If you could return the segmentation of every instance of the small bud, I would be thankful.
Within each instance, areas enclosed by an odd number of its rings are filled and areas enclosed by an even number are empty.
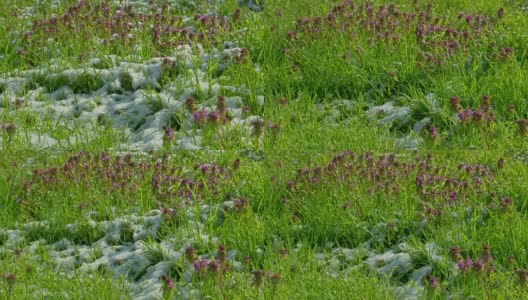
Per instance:
[[[520,284],[524,286],[528,281],[528,269],[519,269],[514,272],[518,275],[519,283]]]
[[[519,128],[519,131],[522,136],[526,136],[528,133],[528,120],[526,119],[517,119],[516,122]]]
[[[507,257],[508,263],[511,267],[512,266],[515,264],[515,256],[511,255],[510,255]]]
[[[473,270],[478,273],[480,273],[484,271],[485,269],[485,264],[483,260],[481,259],[473,262]]]
[[[435,140],[438,138],[439,132],[438,134],[438,129],[435,127],[431,127],[429,130],[429,132],[431,140]]]
[[[15,134],[16,130],[16,126],[12,123],[7,123],[3,122],[1,126],[2,131],[3,131],[9,136],[13,136]]]
[[[189,112],[192,112],[196,111],[195,103],[195,99],[193,97],[189,96],[186,100],[185,105]]]
[[[486,95],[483,95],[482,97],[481,108],[486,112],[492,111],[491,110],[491,104],[490,97]]]
[[[186,258],[188,262],[195,262],[197,259],[197,257],[195,249],[191,246],[190,246],[185,249],[186,257]]]
[[[497,168],[500,169],[498,170],[503,169],[504,165],[504,158],[501,157],[498,161],[497,164]]]
[[[242,109],[242,117],[246,118],[247,117],[250,115],[250,107],[248,106],[243,106]]]
[[[170,290],[173,289],[175,284],[174,285],[174,281],[171,277],[163,276],[161,278],[164,282],[166,288]]]
[[[268,122],[267,127],[268,129],[271,133],[273,137],[277,137],[280,131],[281,127],[279,124],[275,123]]]
[[[462,260],[462,256],[460,254],[460,248],[458,247],[454,247],[449,250],[449,254],[454,261],[460,261]]]
[[[262,135],[264,126],[264,121],[261,119],[257,119],[252,122],[253,128],[252,135],[256,137],[260,137]]]
[[[258,287],[262,286],[264,277],[264,271],[261,269],[256,269],[258,270],[253,270],[251,273],[253,274],[253,278],[252,285],[256,287]]]
[[[233,163],[233,170],[238,170],[240,167],[240,160],[238,157]]]
[[[223,244],[219,244],[218,247],[218,252],[217,257],[220,262],[225,263],[227,260],[227,255],[225,247]]]
[[[233,12],[232,17],[233,21],[235,21],[239,18],[241,14],[241,10],[239,9],[237,9]]]
[[[426,278],[428,283],[428,287],[432,290],[436,290],[438,287],[438,279],[436,277],[432,277],[428,276]]]
[[[276,287],[280,284],[281,279],[281,275],[277,273],[268,273],[268,276],[273,286]]]
[[[209,113],[208,117],[208,121],[212,124],[214,125],[218,125],[220,123],[221,115],[219,112],[215,111],[210,113]]]
[[[226,108],[225,97],[223,96],[218,96],[217,105],[217,111],[221,114],[225,113],[226,112]]]
[[[515,113],[515,105],[511,103],[507,105],[507,111],[512,114]]]
[[[500,19],[504,17],[504,7],[503,9],[502,7],[498,9],[497,13],[497,17]]]
[[[2,275],[3,280],[6,281],[7,284],[11,286],[15,284],[17,279],[17,278],[16,274],[12,273],[3,272]]]
[[[165,136],[164,134],[164,139],[167,141],[171,141],[175,138],[174,131],[171,127],[166,127],[164,130]]]
[[[209,272],[214,273],[218,273],[220,271],[221,265],[220,260],[216,259],[218,260],[214,260],[210,262],[209,261],[208,268]]]
[[[242,260],[243,264],[245,265],[249,265],[249,264],[251,261],[251,257],[249,256],[244,256]]]
[[[202,125],[205,124],[206,120],[209,115],[208,111],[204,109],[201,111],[194,111],[193,116],[194,120],[198,123]]]
[[[484,243],[482,247],[482,253],[481,257],[484,262],[486,263],[491,262],[492,258],[489,245],[485,243]]]
[[[460,99],[456,96],[454,96],[450,98],[451,109],[455,112],[459,112],[462,108],[460,104]]]

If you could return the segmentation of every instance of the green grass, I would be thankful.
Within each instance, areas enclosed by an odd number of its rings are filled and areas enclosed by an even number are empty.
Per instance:
[[[213,6],[204,1],[193,7],[171,7],[160,12],[160,23],[183,25],[182,16],[192,17],[185,26],[197,36],[181,36],[174,32],[162,35],[158,42],[152,34],[155,13],[164,1],[156,1],[142,27],[117,22],[113,28],[103,22],[121,18],[105,16],[95,0],[71,23],[40,27],[34,24],[65,14],[77,1],[7,1],[0,13],[0,265],[0,299],[50,298],[57,299],[129,299],[133,285],[158,265],[171,264],[151,282],[161,285],[160,298],[177,299],[192,285],[196,298],[229,299],[401,299],[401,289],[417,286],[418,299],[524,299],[528,293],[522,271],[528,269],[527,243],[528,217],[528,129],[521,124],[528,116],[528,16],[519,1],[437,1],[428,9],[426,1],[372,1],[372,15],[361,1],[350,1],[357,6],[334,9],[336,16],[326,17],[340,1],[290,0],[267,0],[264,12],[255,13],[231,0]],[[149,118],[114,123],[121,100],[133,94],[142,95],[153,114],[172,111],[163,125],[174,129],[176,137],[200,135],[202,150],[174,150],[166,135],[160,148],[152,151],[121,151],[132,134],[148,130]],[[264,119],[261,135],[254,124],[222,125],[209,121],[198,125],[185,103],[173,104],[183,94],[195,97],[195,104],[213,111],[219,95],[239,97],[241,111]],[[94,261],[102,257],[101,238],[110,244],[106,251],[137,247],[134,255],[85,272],[75,265],[59,267],[58,262],[80,255],[52,249],[54,244],[66,238],[75,245],[70,248],[89,247]],[[181,58],[165,62],[157,85],[133,89],[133,74],[118,66],[175,56],[178,41],[193,49],[190,69]],[[228,270],[213,271],[214,265],[197,272],[185,249],[192,246],[198,259],[221,260],[219,243],[228,250]],[[226,40],[243,49],[227,61],[218,57],[203,61],[199,51],[216,54]],[[483,121],[475,115],[463,123],[450,102],[455,95],[463,109],[486,112]],[[137,228],[150,228],[147,219],[157,209],[163,210],[160,227],[138,239]],[[385,123],[391,112],[368,113],[389,102],[409,113]],[[95,111],[105,98],[114,111],[91,120],[80,118],[83,112]],[[146,255],[149,263],[118,275],[111,270]],[[465,273],[449,253],[457,246],[463,259],[472,258],[474,263]],[[117,238],[109,238],[111,222],[121,217],[126,219]],[[202,25],[200,15],[213,9],[221,18]],[[487,244],[493,257],[480,272],[475,262],[484,258]],[[416,151],[408,150],[396,141],[416,138]],[[386,272],[384,267],[393,265],[393,255],[409,259]],[[469,37],[447,37],[446,29],[468,33]],[[428,276],[411,281],[423,267],[430,267]],[[85,70],[72,78],[60,72],[68,69]],[[61,88],[72,92],[72,96],[51,94]],[[417,27],[425,24],[424,38],[417,37]],[[18,230],[21,240],[9,238],[10,230]],[[428,124],[416,133],[413,128],[421,120]],[[23,18],[24,7],[34,6],[33,13]],[[24,82],[17,91],[12,88],[17,77]],[[389,258],[368,266],[379,254]],[[119,88],[109,85],[113,71]],[[138,11],[127,17],[136,25]],[[483,101],[485,95],[490,97],[491,111]],[[109,4],[110,14],[116,13],[117,4]],[[88,96],[88,108],[77,105]],[[417,14],[405,24],[404,14]],[[53,109],[64,109],[62,115],[47,112]],[[167,287],[166,278],[174,280],[174,288]],[[446,43],[458,43],[452,53]],[[471,23],[482,16],[481,26]],[[204,72],[200,87],[198,69]],[[198,34],[212,35],[199,41]],[[222,85],[218,91],[211,90],[214,84]],[[262,285],[256,282],[262,269]],[[220,117],[226,120],[235,109]],[[32,109],[27,103],[43,105]]]

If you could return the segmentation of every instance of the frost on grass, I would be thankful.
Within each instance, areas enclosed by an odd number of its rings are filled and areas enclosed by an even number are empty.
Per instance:
[[[76,243],[66,237],[48,245],[42,238],[27,244],[27,252],[35,262],[46,262],[43,253],[47,254],[55,266],[57,272],[66,276],[90,275],[94,273],[107,272],[119,278],[124,278],[132,298],[137,299],[155,299],[163,297],[164,285],[162,278],[173,276],[175,271],[182,273],[182,279],[183,285],[173,297],[186,297],[190,294],[199,295],[198,290],[193,285],[193,276],[197,276],[198,271],[191,261],[185,261],[184,257],[191,245],[218,245],[218,239],[207,235],[202,232],[204,226],[200,220],[194,220],[194,212],[188,209],[187,216],[188,224],[178,227],[171,231],[171,235],[161,238],[159,234],[162,224],[167,221],[167,216],[160,210],[153,210],[141,216],[133,214],[121,216],[111,220],[96,221],[92,218],[96,213],[86,214],[84,222],[94,228],[98,228],[104,232],[104,236],[95,242],[88,244]],[[50,224],[32,224],[27,224],[16,230],[6,230],[0,231],[0,236],[4,242],[7,251],[13,251],[19,248],[30,231],[45,227]],[[241,263],[236,260],[237,250],[230,250],[227,254],[226,258],[235,270],[241,271]],[[196,259],[214,260],[217,251],[200,254]],[[74,232],[81,229],[77,223],[66,225],[67,229]],[[218,207],[225,207],[223,203]]]
[[[243,87],[237,87],[222,85],[216,79],[208,77],[212,60],[220,65],[228,65],[244,50],[236,47],[227,48],[208,54],[200,50],[196,53],[187,45],[178,47],[173,57],[154,58],[141,63],[129,61],[112,56],[107,58],[111,63],[109,68],[103,69],[94,68],[101,59],[92,59],[86,67],[75,69],[68,68],[67,63],[59,62],[49,67],[20,72],[17,76],[0,80],[0,84],[5,87],[1,96],[7,100],[1,104],[7,108],[9,113],[15,114],[15,105],[20,97],[15,96],[28,89],[24,99],[24,109],[40,115],[50,115],[54,118],[66,118],[70,127],[75,123],[96,124],[125,130],[127,140],[117,147],[123,150],[148,150],[159,149],[164,146],[164,129],[169,127],[178,133],[175,141],[171,141],[171,148],[192,150],[201,148],[204,123],[214,119],[215,101],[223,92],[240,94],[225,98],[225,115],[229,117],[229,121],[219,125],[226,131],[239,128],[248,133],[241,136],[241,140],[250,133],[252,118],[243,114],[243,104],[242,97],[248,97],[249,91]],[[59,142],[48,136],[37,137],[32,131],[31,140],[32,145],[52,146]],[[194,102],[192,110],[188,106],[189,100],[195,97],[202,100]],[[175,69],[181,69],[178,74],[167,77]],[[257,102],[264,102],[264,96],[257,96]],[[198,68],[194,63],[197,59],[202,62]],[[196,112],[203,114],[197,117]]]

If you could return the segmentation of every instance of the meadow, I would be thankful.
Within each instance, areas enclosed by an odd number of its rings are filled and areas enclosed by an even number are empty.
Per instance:
[[[390,1],[330,0],[142,0],[3,0],[0,26],[0,299],[528,299],[528,0],[394,0]]]

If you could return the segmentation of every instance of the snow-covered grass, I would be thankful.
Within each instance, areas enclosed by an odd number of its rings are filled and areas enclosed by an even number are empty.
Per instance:
[[[0,295],[2,299],[56,298],[75,299],[446,299],[525,299],[528,280],[527,236],[528,106],[528,16],[521,2],[480,0],[408,1],[216,0],[203,1],[173,0],[95,1],[5,0],[0,15]]]

